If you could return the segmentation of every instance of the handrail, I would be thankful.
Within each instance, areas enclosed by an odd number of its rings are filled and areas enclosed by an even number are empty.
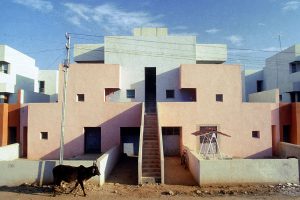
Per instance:
[[[161,129],[159,119],[158,105],[156,106],[157,108],[157,118],[158,128],[159,144],[160,155],[161,171],[161,184],[164,184],[164,156],[163,143]]]
[[[143,146],[143,141],[144,125],[144,116],[145,108],[145,104],[143,101],[142,105],[141,122],[140,130],[139,147],[138,164],[138,183],[141,184],[142,184],[142,158],[143,152],[142,154]]]

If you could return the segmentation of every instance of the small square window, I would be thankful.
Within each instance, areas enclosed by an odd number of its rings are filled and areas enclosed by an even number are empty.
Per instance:
[[[260,138],[260,132],[258,131],[252,131],[252,137],[255,138]]]
[[[38,81],[39,85],[39,93],[44,93],[45,91],[45,81]]]
[[[175,94],[174,90],[166,90],[166,98],[175,98]]]
[[[0,72],[7,74],[8,74],[9,68],[9,63],[2,61],[0,61]]]
[[[41,132],[40,137],[42,140],[48,140],[48,132]]]
[[[216,101],[219,102],[223,102],[223,94],[216,94]]]
[[[135,98],[135,90],[133,89],[129,89],[131,90],[127,90],[127,98]]]
[[[77,102],[84,102],[84,94],[77,94]]]

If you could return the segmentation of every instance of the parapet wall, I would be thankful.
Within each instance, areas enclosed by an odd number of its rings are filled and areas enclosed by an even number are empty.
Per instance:
[[[293,183],[299,183],[299,178],[298,159],[244,159],[222,160],[200,160],[197,154],[193,151],[189,153],[189,168],[196,181],[198,181],[199,185],[227,184],[241,184],[245,183],[262,184]]]

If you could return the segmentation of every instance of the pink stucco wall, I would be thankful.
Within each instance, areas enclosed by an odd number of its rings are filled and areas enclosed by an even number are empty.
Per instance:
[[[69,69],[68,81],[66,114],[65,137],[65,157],[67,158],[76,155],[84,154],[84,127],[101,127],[101,151],[104,152],[115,145],[120,143],[120,127],[139,127],[141,116],[141,103],[118,103],[104,102],[104,98],[105,88],[119,88],[120,65],[94,64],[73,64]],[[60,138],[62,86],[63,79],[61,77],[60,84],[59,103],[50,103],[30,104],[28,110],[28,158],[33,159],[57,159],[59,155],[59,148]],[[84,94],[85,102],[76,102],[76,94]],[[48,140],[40,140],[40,134],[43,131],[48,132]]]
[[[278,125],[278,120],[275,120],[278,110],[276,104],[266,103],[242,103],[241,73],[239,65],[182,65],[180,71],[181,88],[196,88],[197,94],[197,102],[158,103],[158,113],[161,126],[177,126],[182,127],[182,144],[198,152],[200,147],[200,141],[199,136],[194,135],[201,125],[214,125],[218,126],[219,131],[223,132],[233,137],[225,137],[219,136],[219,144],[222,153],[235,157],[253,157],[257,158],[272,155],[272,125]],[[216,94],[223,94],[223,102],[216,102]],[[260,131],[260,138],[252,138],[252,131]]]

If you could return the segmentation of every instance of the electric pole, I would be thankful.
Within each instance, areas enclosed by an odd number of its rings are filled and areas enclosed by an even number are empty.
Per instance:
[[[67,99],[66,98],[67,84],[68,74],[68,70],[70,63],[70,35],[71,34],[67,33],[65,35],[67,42],[65,46],[66,48],[66,58],[63,65],[64,80],[63,89],[63,94],[62,111],[61,128],[60,147],[60,159],[59,164],[63,164],[64,156],[64,137],[65,121],[66,103]]]
[[[279,33],[278,38],[280,49],[281,52],[282,50],[281,39],[281,35]]]

